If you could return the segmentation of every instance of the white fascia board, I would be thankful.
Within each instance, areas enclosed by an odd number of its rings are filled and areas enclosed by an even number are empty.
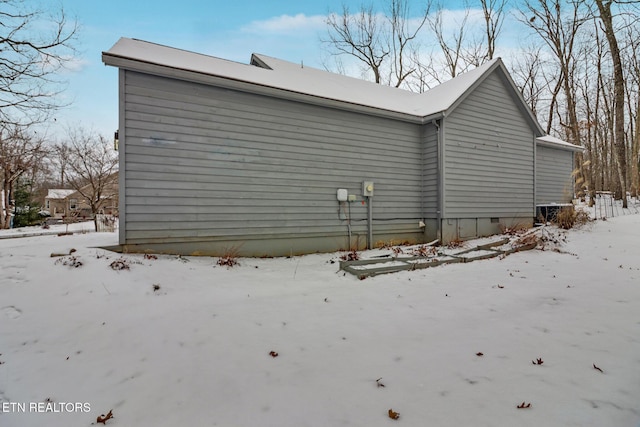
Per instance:
[[[537,145],[561,150],[577,152],[584,152],[585,148],[565,141],[555,137],[548,135],[536,138]]]

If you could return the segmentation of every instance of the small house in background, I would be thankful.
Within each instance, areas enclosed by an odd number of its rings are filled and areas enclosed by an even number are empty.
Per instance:
[[[49,189],[44,202],[44,209],[50,214],[52,219],[63,219],[67,217],[76,217],[82,219],[89,219],[93,218],[92,210],[86,196],[91,194],[91,186],[87,185],[81,188],[81,192],[73,189]],[[109,180],[103,190],[98,213],[117,217],[119,200],[118,195],[118,175],[116,172]]]
[[[533,225],[538,201],[563,195],[573,167],[564,160],[580,147],[550,142],[527,106],[500,58],[496,59],[421,94],[359,80],[262,55],[253,54],[248,65],[123,37],[102,57],[105,64],[119,68],[120,244],[125,250],[218,255],[233,248],[243,255],[286,255],[440,239],[444,242],[494,234],[513,224]],[[544,195],[537,190],[536,180],[545,181]],[[536,162],[547,165],[545,171],[536,168]],[[562,159],[557,162],[552,156],[557,152]]]
[[[72,189],[49,189],[44,201],[44,210],[48,212],[52,218],[61,219],[77,209],[78,202],[77,198],[71,199],[69,198],[76,191]]]

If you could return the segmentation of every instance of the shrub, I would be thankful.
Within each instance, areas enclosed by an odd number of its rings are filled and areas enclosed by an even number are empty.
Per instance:
[[[513,222],[513,223],[509,225],[502,223],[498,224],[502,235],[503,234],[513,236],[521,234],[527,231],[529,227],[528,227],[526,223],[517,222]]]
[[[564,207],[558,211],[555,217],[554,222],[557,226],[561,228],[566,230],[571,229],[575,227],[579,227],[584,225],[591,221],[588,212],[581,210],[577,210],[572,206],[568,207]]]
[[[124,258],[119,258],[115,260],[108,266],[114,270],[118,271],[125,270],[129,270],[130,268],[130,261]]]
[[[533,244],[539,245],[542,241],[541,237],[536,233],[525,234],[520,236],[512,243],[512,247],[519,248]]]
[[[554,223],[559,227],[567,230],[573,228],[576,222],[577,215],[574,207],[563,207],[556,214],[554,219]]]
[[[75,256],[67,256],[69,257],[60,258],[54,262],[56,263],[54,264],[60,264],[74,268],[82,267],[83,263],[79,260],[79,258]]]
[[[576,220],[575,222],[577,226],[582,226],[587,224],[591,222],[592,220],[588,212],[584,210],[577,210],[576,213]]]
[[[240,248],[239,246],[235,246],[230,248],[225,249],[222,256],[217,260],[217,265],[222,266],[232,267],[239,264],[238,258],[239,256]]]
[[[426,257],[433,256],[437,255],[437,248],[433,246],[424,245],[420,245],[420,246],[415,248],[411,250],[411,255],[421,257]]]
[[[465,244],[464,240],[463,240],[459,238],[456,238],[452,240],[445,246],[450,249],[462,248]]]
[[[355,243],[351,243],[350,248],[347,252],[340,256],[340,259],[344,261],[356,261],[360,259],[360,255],[358,251],[360,247],[360,237],[358,234],[356,237]],[[393,241],[388,242],[391,244],[392,242]]]
[[[357,250],[354,249],[340,256],[340,259],[344,261],[356,261],[360,259],[360,256]]]

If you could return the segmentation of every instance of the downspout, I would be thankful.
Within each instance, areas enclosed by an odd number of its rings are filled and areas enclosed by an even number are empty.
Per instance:
[[[437,128],[437,140],[436,151],[437,163],[436,186],[437,209],[436,214],[437,223],[436,228],[436,238],[442,243],[442,192],[441,188],[442,180],[442,165],[441,150],[442,139],[441,132],[442,134],[440,123],[434,118],[431,123]]]
[[[537,157],[538,145],[537,138],[534,132],[533,139],[533,148],[534,152],[533,161],[533,167],[534,171],[533,176],[533,209],[534,215],[533,222],[535,225],[537,218],[537,196],[538,192],[537,185]]]
[[[571,181],[572,187],[572,191],[571,194],[572,200],[576,197],[576,179],[572,172]],[[572,169],[576,162],[576,153],[572,151],[571,154],[571,161]]]
[[[427,126],[423,125],[419,128],[421,129],[420,138],[420,205],[421,221],[424,225],[422,240],[426,241],[426,235],[428,228],[426,225],[427,221],[426,197],[425,184],[425,166],[427,138]]]
[[[352,238],[351,217],[351,203],[347,201],[348,211],[347,227],[348,235],[348,244],[347,249],[349,252],[352,248]],[[356,248],[356,250],[358,249],[360,248]]]

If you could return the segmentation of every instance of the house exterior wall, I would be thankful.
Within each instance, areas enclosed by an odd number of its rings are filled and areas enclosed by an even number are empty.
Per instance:
[[[503,76],[497,72],[489,75],[443,122],[444,157],[443,186],[443,212],[442,236],[445,241],[457,238],[468,238],[499,232],[501,226],[514,222],[530,224],[535,214],[534,191],[534,158],[535,138],[534,131],[528,123],[521,108],[508,90]]]
[[[567,150],[557,149],[545,146],[538,145],[536,152],[536,204],[566,203],[571,202],[574,192],[574,188],[573,179],[571,175],[573,168],[573,152]]]
[[[76,192],[62,199],[45,198],[45,206],[50,213],[52,217],[60,219],[70,215],[81,217],[91,217],[91,211],[85,199],[80,194]]]
[[[432,123],[428,123],[423,126],[423,156],[422,160],[423,188],[423,208],[425,213],[425,217],[429,219],[436,218],[438,206],[437,204],[438,190],[438,128]]]
[[[358,243],[361,248],[366,244],[367,205],[363,204],[362,181],[374,181],[373,209],[373,241],[397,240],[420,241],[424,235],[417,223],[424,218],[423,154],[423,125],[272,98],[260,95],[121,69],[121,146],[121,192],[120,243],[132,250],[145,248],[161,252],[218,254],[235,247],[244,255],[285,255],[314,251],[345,249]],[[357,197],[357,202],[338,204],[336,197],[337,188],[345,188]],[[347,241],[347,226],[350,211],[352,242]]]
[[[423,184],[422,189],[422,198],[425,226],[425,240],[430,241],[438,238],[438,197],[440,180],[438,179],[439,173],[438,159],[439,153],[438,125],[433,122],[428,122],[422,126],[422,180]]]

